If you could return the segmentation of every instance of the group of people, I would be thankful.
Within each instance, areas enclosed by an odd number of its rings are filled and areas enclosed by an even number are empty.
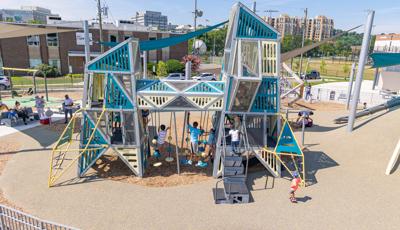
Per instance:
[[[16,101],[14,106],[13,108],[9,108],[4,102],[3,104],[0,100],[0,112],[5,113],[7,114],[7,118],[17,120],[18,118],[22,118],[25,125],[27,125],[27,121],[29,118],[28,112],[27,112],[26,108],[21,106],[20,102]]]

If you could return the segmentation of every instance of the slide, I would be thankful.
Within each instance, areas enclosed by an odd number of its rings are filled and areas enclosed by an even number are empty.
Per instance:
[[[400,97],[395,97],[391,99],[384,103],[361,111],[357,113],[356,114],[356,119],[360,118],[364,116],[370,115],[383,110],[391,108],[396,106],[400,106]],[[348,121],[348,116],[343,116],[334,120],[335,123],[338,124],[347,123]]]

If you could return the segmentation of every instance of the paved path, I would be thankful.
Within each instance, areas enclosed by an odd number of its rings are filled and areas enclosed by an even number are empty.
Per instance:
[[[4,125],[1,125],[0,128],[0,137],[2,137],[8,135],[26,130],[31,129],[35,127],[40,126],[40,122],[38,121],[31,121],[26,125],[20,125],[13,127],[8,127]],[[58,121],[64,118],[64,115],[62,114],[54,114],[52,118],[52,120],[53,122]]]
[[[4,190],[6,197],[26,211],[42,218],[85,229],[400,229],[400,223],[398,219],[400,201],[397,194],[400,188],[400,169],[390,176],[384,174],[387,163],[399,137],[400,118],[400,109],[370,121],[351,134],[347,134],[344,127],[333,125],[331,121],[337,116],[343,114],[336,112],[319,112],[314,115],[317,126],[308,131],[305,144],[310,144],[306,165],[308,173],[313,185],[299,191],[297,195],[303,201],[293,206],[288,199],[289,182],[283,179],[276,179],[274,188],[264,190],[265,176],[262,172],[253,174],[249,180],[254,202],[246,205],[214,205],[211,190],[215,183],[214,179],[198,184],[167,188],[150,188],[106,180],[96,180],[48,189],[47,184],[49,151],[27,151],[16,154],[8,164],[4,173],[0,178],[0,187]],[[38,141],[26,137],[24,143],[26,149],[38,147]],[[42,131],[37,138],[43,138],[55,136],[51,131]],[[14,134],[17,139],[23,134]]]

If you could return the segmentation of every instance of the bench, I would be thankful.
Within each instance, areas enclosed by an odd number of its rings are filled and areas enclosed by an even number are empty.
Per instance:
[[[23,119],[18,117],[16,118],[9,118],[8,116],[9,112],[2,112],[0,116],[0,123],[4,123],[5,126],[9,127],[13,127],[24,124],[23,123]],[[32,109],[33,108],[29,107],[25,109],[27,113],[28,117],[28,119],[27,121],[34,118],[34,114]]]

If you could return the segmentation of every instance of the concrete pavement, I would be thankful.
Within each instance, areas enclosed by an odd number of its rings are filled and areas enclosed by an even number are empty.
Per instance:
[[[289,181],[282,179],[275,179],[274,189],[264,189],[265,179],[265,172],[254,173],[248,178],[254,202],[244,205],[217,205],[213,203],[212,189],[215,185],[216,180],[212,179],[208,181],[190,185],[164,188],[152,188],[101,179],[95,179],[80,183],[51,188],[47,188],[47,181],[50,151],[23,151],[13,156],[0,179],[0,186],[8,199],[28,212],[41,218],[84,229],[273,229],[400,229],[398,218],[400,202],[397,196],[400,188],[400,169],[390,176],[384,174],[387,163],[399,137],[400,118],[400,109],[368,121],[364,120],[359,123],[366,123],[351,134],[346,134],[346,128],[333,124],[332,120],[344,112],[318,112],[314,115],[315,127],[307,131],[305,143],[309,145],[310,151],[306,153],[306,167],[311,186],[302,189],[296,194],[300,201],[297,205],[290,204],[288,197]],[[34,149],[40,146],[38,141],[22,133],[16,133],[14,138],[24,140],[24,149]],[[49,130],[43,130],[39,127],[32,131],[39,134],[36,138],[47,138],[57,135]],[[72,170],[68,176],[73,177],[76,170]]]

